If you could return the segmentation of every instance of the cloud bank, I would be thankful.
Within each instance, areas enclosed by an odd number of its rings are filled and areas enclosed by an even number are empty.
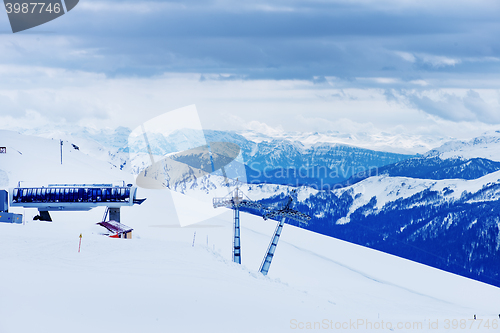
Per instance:
[[[239,128],[238,120],[255,124],[256,128],[311,131],[333,127],[339,119],[347,119],[350,125],[359,123],[359,129],[426,131],[430,129],[452,132],[451,128],[468,128],[467,134],[494,127],[500,123],[498,98],[500,62],[500,22],[497,15],[500,5],[497,1],[435,1],[431,2],[383,0],[333,1],[261,1],[246,3],[231,0],[209,1],[109,1],[86,0],[67,15],[42,26],[16,34],[11,34],[6,15],[0,17],[0,117],[7,123],[18,122],[29,114],[36,114],[48,121],[107,126],[133,125],[145,118],[195,102],[207,127],[225,129]]]

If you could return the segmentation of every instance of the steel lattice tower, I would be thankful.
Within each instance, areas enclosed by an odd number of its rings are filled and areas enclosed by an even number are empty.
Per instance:
[[[239,207],[245,207],[259,210],[263,207],[260,204],[251,200],[247,197],[244,194],[238,187],[226,196],[213,199],[213,204],[214,208],[223,207],[230,208],[234,210],[234,222],[233,229],[234,233],[233,244],[233,261],[241,265],[241,253],[240,230],[240,226]]]
[[[286,218],[292,219],[301,222],[305,222],[310,221],[311,217],[305,214],[299,212],[290,208],[291,204],[293,200],[291,194],[287,203],[283,208],[275,210],[269,212],[264,214],[263,217],[265,220],[281,216],[281,220],[278,224],[276,228],[272,238],[265,256],[262,262],[259,270],[263,275],[267,275],[281,234]],[[291,193],[293,194],[295,191]]]

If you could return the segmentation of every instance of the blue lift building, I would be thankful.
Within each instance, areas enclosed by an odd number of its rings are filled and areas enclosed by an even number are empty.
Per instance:
[[[5,190],[0,190],[0,222],[7,223],[12,223],[21,224],[22,222],[22,215],[20,214],[16,214],[8,212],[8,200],[9,196],[7,191]]]
[[[34,208],[38,209],[39,215],[35,219],[46,221],[51,221],[49,211],[87,211],[93,208],[101,206],[107,207],[107,214],[109,211],[109,219],[120,222],[120,207],[125,206],[132,206],[135,204],[141,204],[145,199],[136,199],[137,186],[128,185],[116,186],[112,184],[53,184],[46,187],[17,187],[10,190],[10,206],[15,207]]]

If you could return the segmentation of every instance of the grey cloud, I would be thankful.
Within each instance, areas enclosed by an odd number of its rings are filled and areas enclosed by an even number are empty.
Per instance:
[[[73,91],[71,96],[61,96],[61,92],[57,90],[47,90],[40,91],[34,90],[18,91],[13,98],[0,92],[0,115],[5,116],[9,115],[14,118],[24,118],[27,110],[32,110],[44,115],[48,119],[57,122],[63,121],[76,122],[84,118],[105,119],[109,117],[107,109],[110,109],[106,104],[98,100],[87,98],[83,95],[78,96],[78,92],[75,96]]]
[[[0,57],[0,61],[15,63],[30,61],[43,65],[102,72],[108,75],[143,76],[156,75],[167,72],[228,73],[242,76],[248,79],[260,78],[281,79],[297,78],[314,80],[314,77],[329,76],[352,78],[363,76],[373,77],[390,74],[396,76],[416,76],[422,72],[491,72],[491,63],[474,64],[461,62],[456,66],[442,66],[444,59],[461,59],[465,57],[498,56],[500,27],[490,8],[480,4],[472,6],[460,4],[450,8],[434,6],[432,11],[423,6],[401,6],[396,2],[355,3],[312,1],[267,1],[248,4],[234,1],[158,2],[131,2],[109,1],[102,7],[103,2],[88,0],[63,17],[32,31],[53,30],[56,34],[40,37],[41,42],[19,56],[9,57],[9,50]],[[392,50],[423,55],[421,61],[413,64],[391,54]],[[17,36],[18,45],[34,43],[26,34]],[[142,6],[148,10],[133,9]]]
[[[463,98],[457,95],[444,93],[438,101],[420,93],[406,93],[404,96],[408,104],[412,107],[416,108],[429,114],[437,116],[443,119],[457,122],[460,121],[478,121],[487,124],[500,124],[500,108],[488,104],[480,97],[479,93],[473,90],[469,90]]]
[[[445,79],[450,73],[461,75],[498,73],[500,66],[498,61],[463,61],[469,58],[492,59],[500,57],[500,25],[494,10],[494,3],[468,4],[464,2],[454,4],[453,8],[439,2],[426,5],[416,1],[407,6],[398,1],[353,2],[337,1],[269,1],[245,2],[228,0],[218,1],[105,1],[86,0],[69,13],[45,25],[14,35],[0,35],[0,64],[27,64],[103,73],[110,77],[153,76],[168,72],[200,73],[207,74],[227,73],[239,79],[305,79],[314,82],[319,78],[335,76],[345,80],[353,87],[376,87],[381,86],[373,81],[355,81],[359,77],[394,77],[405,83],[407,77],[425,78],[429,74]],[[397,55],[394,51],[415,55],[415,62],[410,62]],[[52,34],[35,34],[52,30]]]
[[[342,100],[349,100],[353,101],[358,100],[358,97],[355,96],[351,94],[347,93],[342,89],[341,89],[337,91],[339,92],[334,93],[329,96],[333,98],[333,99]]]
[[[469,90],[466,95],[463,99],[464,106],[476,114],[478,120],[485,123],[500,123],[500,108],[491,106],[484,101],[477,92],[473,90]]]
[[[383,94],[388,102],[399,102],[399,100],[398,96],[396,96],[395,92],[391,89],[385,89],[383,93]]]

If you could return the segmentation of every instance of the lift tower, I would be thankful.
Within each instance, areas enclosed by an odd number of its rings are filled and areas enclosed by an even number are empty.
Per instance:
[[[223,207],[230,208],[234,210],[234,222],[233,257],[233,261],[241,265],[241,254],[240,231],[240,226],[239,207],[245,207],[257,210],[259,210],[263,207],[258,203],[251,200],[237,187],[237,188],[224,197],[213,198],[213,204],[214,208]]]
[[[290,196],[288,201],[284,207],[280,209],[270,211],[264,214],[263,217],[265,220],[274,218],[281,217],[281,220],[278,224],[276,228],[273,236],[270,243],[266,254],[262,262],[259,270],[263,275],[267,275],[280,237],[286,218],[292,219],[301,222],[305,222],[310,221],[311,217],[298,211],[291,209],[290,207],[293,200],[292,196],[295,192],[294,190]]]

